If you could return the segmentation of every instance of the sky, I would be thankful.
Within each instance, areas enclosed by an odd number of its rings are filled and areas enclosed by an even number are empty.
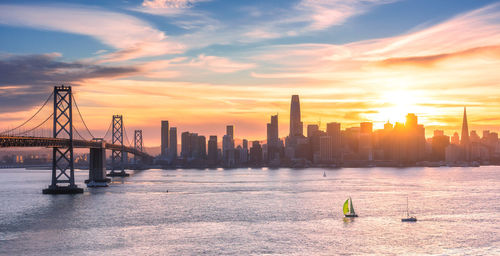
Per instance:
[[[277,0],[271,1],[171,0],[117,1],[15,1],[1,0],[0,5],[0,130],[15,126],[33,114],[49,95],[55,84],[71,85],[86,123],[97,138],[106,132],[113,114],[122,114],[129,134],[135,129],[143,129],[145,146],[159,146],[160,120],[167,120],[181,132],[188,131],[206,135],[223,135],[227,124],[235,125],[235,137],[251,139],[265,139],[266,127],[271,115],[279,113],[280,137],[288,135],[290,102],[292,93],[300,95],[303,124],[319,124],[323,129],[328,122],[340,122],[343,128],[355,126],[364,121],[372,121],[375,129],[382,128],[385,122],[403,121],[407,113],[417,114],[429,137],[436,128],[450,135],[460,129],[463,109],[466,105],[470,130],[500,132],[500,2],[480,0]]]

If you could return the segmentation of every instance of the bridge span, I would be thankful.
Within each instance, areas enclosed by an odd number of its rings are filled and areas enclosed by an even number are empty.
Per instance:
[[[74,179],[74,169],[73,148],[89,148],[90,152],[89,165],[89,178],[86,182],[89,187],[107,186],[109,179],[105,176],[128,176],[124,169],[125,153],[134,154],[134,161],[150,162],[154,157],[143,151],[142,130],[134,130],[134,145],[124,145],[124,139],[129,140],[124,128],[122,115],[113,115],[110,126],[103,138],[95,138],[87,126],[73,96],[70,86],[54,86],[54,91],[36,113],[20,125],[14,128],[0,133],[0,148],[13,147],[41,147],[52,148],[52,181],[48,188],[43,190],[43,194],[68,194],[83,193],[83,189],[76,186]],[[47,118],[43,117],[43,122],[29,129],[21,129],[27,126],[40,114],[52,97],[53,101],[53,111]],[[84,127],[90,138],[86,138],[73,126],[73,105],[75,106]],[[48,123],[52,119],[51,136],[36,136],[37,129]],[[106,173],[106,150],[112,150],[111,161],[111,173]],[[111,129],[111,144],[104,139]],[[74,138],[75,134],[80,138]]]

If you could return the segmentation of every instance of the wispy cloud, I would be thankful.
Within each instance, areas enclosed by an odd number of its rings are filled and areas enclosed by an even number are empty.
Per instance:
[[[206,56],[202,54],[197,57],[197,58],[192,60],[188,65],[194,67],[199,67],[210,70],[210,71],[220,73],[229,73],[253,68],[256,64],[248,63],[236,62],[231,60],[227,58],[215,56]]]
[[[478,58],[483,59],[500,59],[500,45],[494,46],[488,46],[473,48],[462,51],[451,53],[422,56],[408,57],[393,58],[389,58],[379,62],[376,64],[384,67],[388,67],[405,66],[405,65],[423,67],[429,68],[434,67],[440,62],[449,61],[460,61],[464,59],[473,59]]]
[[[179,53],[184,49],[182,45],[168,39],[164,32],[158,30],[149,24],[132,16],[109,11],[105,11],[100,9],[81,6],[66,6],[62,7],[54,6],[7,5],[0,5],[0,24],[15,26],[21,26],[86,35],[95,38],[105,44],[117,49],[118,51],[101,56],[107,61],[117,61],[150,56],[156,56],[166,54]]]
[[[295,7],[300,13],[300,15],[290,20],[297,21],[309,22],[309,25],[305,28],[308,30],[321,30],[336,25],[341,25],[350,17],[364,13],[372,7],[378,5],[395,2],[398,0],[303,0]]]
[[[165,16],[172,18],[172,23],[190,32],[173,37],[175,40],[191,48],[201,48],[216,44],[234,44],[240,43],[244,44],[279,38],[305,35],[345,23],[351,17],[365,13],[375,6],[394,2],[398,0],[302,0],[297,3],[290,2],[285,6],[271,10],[264,10],[244,8],[234,11],[241,14],[241,18],[237,16],[231,21],[220,21],[215,14],[197,10],[195,5],[205,0],[189,1],[160,1],[146,1],[139,7],[135,7],[130,10]],[[254,15],[260,16],[257,20]]]

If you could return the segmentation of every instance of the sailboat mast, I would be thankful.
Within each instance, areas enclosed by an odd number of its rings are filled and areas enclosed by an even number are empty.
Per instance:
[[[352,198],[350,197],[349,196],[350,204],[350,212],[351,214],[355,214],[355,213],[352,202]]]
[[[409,212],[408,199],[408,195],[407,197],[407,217],[409,216]]]

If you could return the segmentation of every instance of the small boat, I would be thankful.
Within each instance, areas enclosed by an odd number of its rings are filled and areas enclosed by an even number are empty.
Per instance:
[[[407,209],[406,214],[407,212],[406,218],[402,218],[401,221],[404,222],[416,222],[417,220],[418,219],[414,216],[410,216],[409,213],[408,200],[408,196],[407,198]]]
[[[323,177],[326,177],[326,172],[324,170]]]
[[[358,217],[358,216],[355,212],[353,206],[351,197],[349,197],[345,202],[343,206],[343,212],[346,218],[347,217]]]

